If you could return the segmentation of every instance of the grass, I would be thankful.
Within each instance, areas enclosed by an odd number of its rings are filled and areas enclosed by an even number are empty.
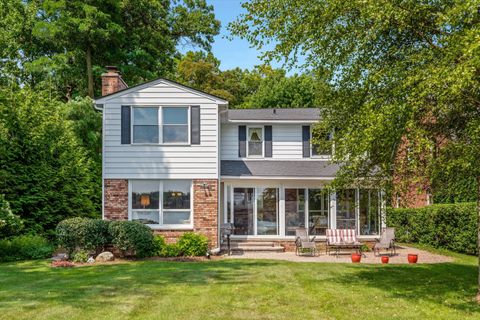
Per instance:
[[[369,265],[300,263],[266,260],[222,260],[188,263],[177,262],[139,261],[125,264],[94,266],[69,269],[51,269],[48,261],[32,261],[0,264],[0,319],[250,319],[452,319],[480,319],[480,308],[472,301],[476,291],[477,264],[474,257],[454,254],[455,263],[428,265]]]

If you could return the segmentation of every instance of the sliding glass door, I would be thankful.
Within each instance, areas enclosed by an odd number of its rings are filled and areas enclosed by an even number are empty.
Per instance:
[[[356,229],[356,189],[346,189],[344,190],[337,191],[336,196],[336,229]]]
[[[254,188],[234,188],[233,203],[234,201],[233,213],[234,235],[254,235]]]
[[[256,218],[257,228],[257,235],[278,235],[278,221],[279,223],[278,214],[278,188],[256,188],[256,197],[257,201],[256,206],[256,212],[257,220]]]
[[[326,231],[329,226],[329,193],[324,189],[308,189],[308,212],[309,234],[314,235],[326,235]]]
[[[305,189],[285,188],[285,235],[290,236],[295,236],[295,229],[301,227],[305,227]]]

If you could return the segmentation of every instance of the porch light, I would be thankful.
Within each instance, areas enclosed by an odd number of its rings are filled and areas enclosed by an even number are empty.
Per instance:
[[[150,195],[148,194],[142,194],[140,198],[140,202],[141,204],[144,208],[150,205]]]

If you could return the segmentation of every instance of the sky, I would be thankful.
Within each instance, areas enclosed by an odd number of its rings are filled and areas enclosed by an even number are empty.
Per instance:
[[[215,41],[212,46],[212,51],[215,57],[221,61],[220,69],[223,70],[232,69],[238,67],[245,69],[252,69],[257,65],[259,65],[263,62],[257,57],[262,53],[253,48],[251,48],[249,42],[236,37],[232,40],[230,40],[225,37],[231,35],[227,29],[228,23],[234,21],[238,15],[246,11],[241,6],[242,0],[207,0],[207,3],[213,5],[216,18],[221,21],[221,29],[220,34],[215,37]],[[196,48],[189,46],[179,48],[182,53],[183,53]],[[272,63],[272,66],[280,68],[283,66],[279,63]],[[289,71],[288,74],[294,73],[293,71]]]

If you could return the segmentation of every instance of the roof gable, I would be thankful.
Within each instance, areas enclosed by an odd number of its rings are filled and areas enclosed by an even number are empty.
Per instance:
[[[220,105],[228,105],[228,101],[216,96],[203,92],[170,80],[162,78],[160,78],[136,86],[130,87],[102,97],[96,98],[95,101],[96,104],[103,104],[113,99],[134,94],[135,93],[140,93],[145,90],[159,86],[163,84],[179,89],[179,92],[185,92],[211,100]]]

